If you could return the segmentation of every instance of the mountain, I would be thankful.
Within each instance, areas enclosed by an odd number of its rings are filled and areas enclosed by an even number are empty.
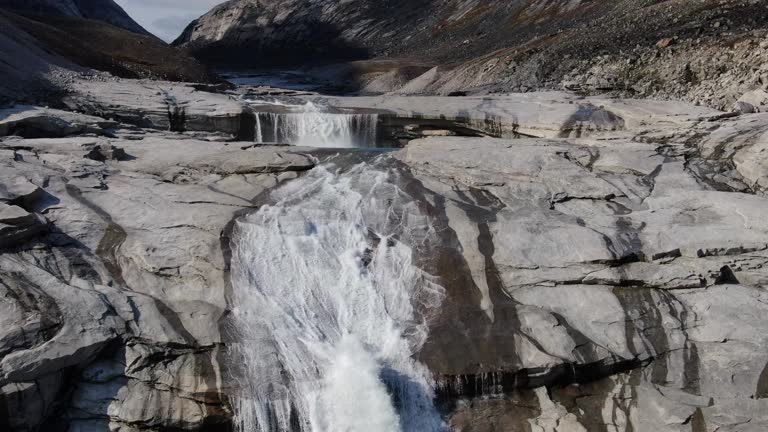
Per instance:
[[[232,0],[218,6],[190,25],[175,43],[188,46],[200,56],[214,62],[247,64],[288,63],[316,60],[411,55],[442,60],[467,58],[502,46],[514,37],[546,30],[548,23],[565,24],[595,13],[603,13],[617,6],[612,2],[576,0],[567,2],[549,0],[529,1],[516,0],[501,2],[454,0],[385,0],[381,1],[293,0]]]
[[[185,48],[202,61],[221,67],[305,66],[309,64],[356,59],[396,59],[402,68],[414,64],[433,66],[413,76],[413,71],[387,70],[382,82],[369,76],[343,78],[360,80],[360,88],[428,94],[446,94],[462,91],[479,91],[484,93],[528,91],[538,89],[567,89],[590,93],[613,91],[625,96],[679,99],[723,109],[729,107],[742,93],[767,84],[764,67],[768,57],[761,46],[768,30],[768,11],[763,2],[734,0],[710,1],[668,0],[523,0],[501,1],[471,0],[368,0],[350,1],[328,0],[234,0],[221,4],[189,26],[174,44]]]
[[[184,52],[169,45],[146,32],[136,25],[136,32],[104,22],[72,15],[76,12],[90,11],[90,16],[99,15],[95,9],[89,9],[83,5],[94,8],[97,1],[78,1],[82,8],[73,9],[73,2],[40,2],[34,12],[13,11],[0,8],[0,65],[0,105],[14,101],[38,102],[46,105],[55,102],[59,96],[67,92],[69,83],[80,74],[93,75],[94,71],[108,72],[117,77],[160,79],[175,81],[208,82],[214,79],[208,68]],[[102,14],[105,18],[118,16],[110,13],[112,2],[98,1],[106,6]],[[34,2],[26,4],[32,10]]]
[[[133,20],[120,6],[111,0],[0,0],[0,8],[5,8],[17,11],[41,15],[75,17],[100,21],[140,34],[149,35],[151,34]]]

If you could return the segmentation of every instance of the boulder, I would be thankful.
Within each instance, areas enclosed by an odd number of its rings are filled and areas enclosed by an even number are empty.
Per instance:
[[[768,92],[762,89],[758,89],[746,93],[741,96],[736,103],[738,104],[742,103],[753,107],[753,112],[765,112],[768,108]]]
[[[128,158],[128,156],[123,149],[109,144],[98,144],[91,149],[85,156],[86,158],[101,162],[109,160],[119,161]]]
[[[46,222],[40,215],[32,214],[17,206],[10,206],[0,202],[0,249],[13,246],[21,243],[28,238],[32,237],[41,233],[46,230]]]
[[[749,114],[758,112],[758,109],[753,105],[747,102],[741,101],[736,101],[733,106],[733,111],[743,114]]]
[[[675,38],[663,38],[656,43],[656,47],[663,49],[668,47],[674,43],[675,42]]]
[[[117,123],[92,116],[58,110],[20,105],[0,111],[0,136],[15,135],[27,138],[50,138],[63,137],[80,134],[90,134],[103,135],[107,134],[107,130],[116,127]]]

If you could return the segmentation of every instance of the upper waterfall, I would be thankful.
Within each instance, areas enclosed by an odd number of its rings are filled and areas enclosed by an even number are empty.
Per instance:
[[[255,141],[265,143],[275,143],[314,147],[348,148],[353,147],[376,147],[376,141],[378,116],[374,114],[344,113],[326,112],[312,102],[308,102],[304,105],[282,105],[288,112],[256,112]]]
[[[416,258],[434,239],[435,231],[415,200],[397,186],[398,170],[386,167],[386,157],[377,162],[359,164],[345,171],[333,165],[321,165],[302,178],[290,182],[272,192],[273,203],[238,221],[233,247],[232,272],[235,335],[238,342],[233,350],[233,362],[239,369],[242,392],[236,403],[236,424],[241,432],[280,432],[426,432],[443,430],[442,422],[432,403],[434,385],[429,370],[413,358],[427,338],[426,313],[440,306],[444,290],[415,264]]]

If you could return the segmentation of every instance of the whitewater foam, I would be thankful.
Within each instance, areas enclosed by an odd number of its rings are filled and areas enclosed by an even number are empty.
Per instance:
[[[374,114],[331,113],[325,111],[311,102],[307,102],[304,106],[290,106],[290,112],[256,112],[255,138],[257,142],[286,144],[313,147],[349,148],[356,147],[376,147],[378,116]]]
[[[242,391],[234,402],[237,429],[244,432],[428,432],[444,430],[442,422],[432,403],[434,383],[427,368],[412,358],[427,339],[426,313],[439,307],[444,290],[427,274],[414,265],[416,255],[431,242],[435,234],[429,220],[412,198],[397,187],[397,170],[362,163],[343,173],[326,164],[272,192],[273,205],[265,206],[237,223],[232,262],[234,332],[237,340],[231,352]]]

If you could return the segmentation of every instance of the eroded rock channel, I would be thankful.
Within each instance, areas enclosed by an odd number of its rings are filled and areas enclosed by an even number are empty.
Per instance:
[[[115,83],[81,82],[66,102],[71,111],[19,106],[0,112],[0,364],[0,426],[13,430],[168,430],[317,431],[356,430],[362,424],[379,431],[646,431],[763,430],[768,424],[768,324],[767,320],[768,204],[764,194],[765,164],[758,156],[766,144],[766,114],[734,116],[681,103],[585,98],[559,92],[487,97],[274,97],[268,109],[237,92],[211,93],[180,84],[123,80]]]

